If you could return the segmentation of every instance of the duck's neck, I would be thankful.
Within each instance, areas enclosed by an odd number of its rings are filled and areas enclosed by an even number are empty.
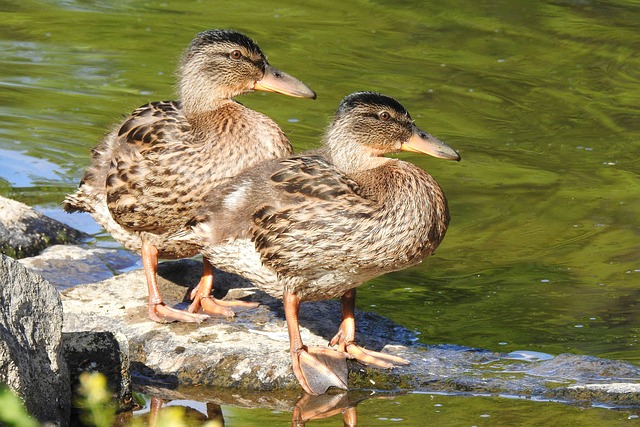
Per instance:
[[[232,90],[221,85],[212,85],[210,81],[206,80],[200,75],[196,74],[191,75],[187,74],[181,76],[179,87],[179,94],[184,114],[188,118],[215,110],[229,102],[233,102],[232,97],[239,95],[238,90]]]
[[[371,152],[364,150],[357,146],[357,143],[352,141],[336,143],[331,138],[329,134],[325,144],[328,149],[327,151],[332,163],[340,170],[348,175],[352,175],[361,173],[365,171],[371,170],[383,165],[392,160],[385,157],[372,155]]]
[[[211,112],[218,110],[226,104],[234,101],[228,98],[221,98],[213,96],[204,96],[205,94],[197,92],[193,93],[189,92],[189,90],[180,90],[180,96],[183,113],[190,122],[192,118],[199,116],[206,115]]]

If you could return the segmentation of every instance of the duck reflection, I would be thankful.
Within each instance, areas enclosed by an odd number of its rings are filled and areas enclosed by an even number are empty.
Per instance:
[[[356,406],[362,401],[367,399],[370,395],[362,392],[346,392],[339,390],[333,391],[328,393],[316,396],[305,393],[294,403],[292,413],[292,426],[297,427],[306,426],[310,421],[342,416],[343,425],[348,427],[357,426],[357,413]],[[182,425],[205,425],[209,427],[223,427],[225,423],[222,407],[218,404],[209,402],[205,403],[181,400],[173,400],[154,397],[150,399],[148,412],[137,417],[138,425],[145,425],[151,427],[167,425],[167,414],[162,410],[169,407],[180,408],[182,412]],[[199,407],[204,404],[206,408],[206,414],[203,407],[197,410],[194,406]]]
[[[175,425],[176,422],[184,426],[197,426],[206,425],[206,427],[224,427],[225,423],[221,406],[215,403],[204,403],[181,400],[171,400],[154,397],[149,401],[149,412],[136,418],[140,422],[134,425],[142,425],[152,427]],[[167,412],[161,412],[169,407],[181,409],[179,415],[167,415]],[[196,409],[193,404],[198,404],[196,405],[204,408]]]
[[[328,393],[316,396],[305,393],[296,403],[292,415],[292,426],[296,427],[301,426],[305,426],[308,421],[332,417],[341,414],[343,419],[344,426],[357,426],[357,413],[356,406],[360,401],[364,400],[369,396],[362,396],[356,397],[355,393],[342,392],[332,394]]]

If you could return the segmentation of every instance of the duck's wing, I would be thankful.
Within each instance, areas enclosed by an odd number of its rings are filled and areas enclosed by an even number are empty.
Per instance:
[[[140,151],[152,149],[159,141],[172,140],[179,140],[190,131],[191,127],[189,123],[183,115],[180,102],[176,101],[160,101],[150,103],[140,107],[133,112],[122,124],[117,131],[117,138],[116,143],[121,144],[125,143],[138,147]]]
[[[270,184],[276,192],[280,194],[280,198],[291,198],[309,201],[332,201],[344,196],[351,195],[358,196],[360,189],[357,183],[341,172],[321,156],[298,156],[279,161],[281,168],[273,172],[269,178]]]
[[[169,150],[171,145],[182,146],[189,140],[191,127],[182,112],[180,103],[173,101],[162,101],[147,104],[135,110],[114,133],[114,136],[94,152],[94,163],[108,164],[105,185],[109,210],[118,223],[128,228],[138,231],[149,231],[159,234],[165,231],[162,225],[166,220],[163,216],[162,205],[169,196],[174,194],[175,189],[168,185],[158,185],[156,166],[162,163],[170,165],[171,161],[167,156],[176,156],[175,161],[179,162],[179,150]]]
[[[362,197],[358,184],[320,157],[297,157],[280,162],[285,166],[270,176],[269,183],[275,191],[276,197],[255,210],[253,215],[251,233],[256,249],[260,252],[263,263],[275,269],[279,274],[301,276],[311,279],[332,270],[351,269],[363,255],[358,245],[366,245],[365,241],[358,241],[364,229],[368,228],[377,206],[375,202]]]
[[[102,208],[107,192],[113,192],[123,185],[123,180],[131,176],[128,169],[133,167],[141,154],[154,146],[157,141],[168,136],[175,136],[183,135],[189,131],[190,125],[181,112],[181,104],[176,101],[162,101],[147,104],[138,108],[119,125],[115,128],[92,150],[91,163],[84,173],[77,191],[67,196],[63,203],[64,209],[69,212],[84,211],[93,213]],[[107,178],[115,173],[112,179],[108,186]],[[140,185],[136,180],[131,182],[130,186]]]

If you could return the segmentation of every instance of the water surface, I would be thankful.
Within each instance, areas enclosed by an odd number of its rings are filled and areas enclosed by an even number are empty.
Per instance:
[[[0,195],[15,198],[97,235],[98,241],[109,245],[109,238],[84,218],[60,214],[60,201],[75,188],[89,160],[89,151],[124,114],[149,101],[175,98],[175,68],[180,54],[196,32],[210,28],[236,28],[256,39],[273,65],[302,79],[320,95],[315,102],[259,92],[240,98],[245,105],[270,115],[283,127],[298,151],[316,146],[330,116],[343,96],[357,90],[375,90],[395,97],[407,107],[418,125],[458,149],[464,160],[456,164],[410,154],[400,156],[421,166],[435,177],[448,195],[452,218],[449,232],[436,254],[417,267],[373,280],[359,290],[358,309],[375,311],[419,332],[422,343],[450,343],[507,352],[518,350],[586,354],[640,363],[640,161],[640,5],[634,1],[404,1],[364,1],[246,2],[78,1],[4,0],[1,13],[0,58]],[[481,425],[484,419],[459,418],[444,409],[438,415],[418,410],[434,397],[413,395],[398,413],[376,423],[387,425],[397,418],[406,425],[417,425],[405,412],[444,418],[437,425]],[[503,417],[532,402],[453,399],[460,405],[491,405]],[[581,412],[561,406],[553,416],[577,421]],[[396,407],[377,400],[366,402],[376,414]]]

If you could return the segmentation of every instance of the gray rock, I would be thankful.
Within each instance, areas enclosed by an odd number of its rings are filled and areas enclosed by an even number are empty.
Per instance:
[[[234,319],[213,318],[201,324],[158,324],[148,320],[146,283],[142,270],[137,270],[102,282],[70,288],[62,294],[65,313],[64,331],[100,330],[122,332],[129,341],[132,374],[136,383],[157,389],[171,390],[171,396],[197,400],[202,398],[185,391],[192,390],[201,395],[207,390],[234,389],[233,396],[252,395],[262,391],[296,392],[300,390],[291,369],[287,331],[281,302],[257,290],[242,278],[216,271],[217,297],[246,299],[259,302],[261,307],[239,313]],[[368,369],[355,362],[350,363],[350,387],[354,389],[442,391],[460,393],[493,393],[625,406],[640,406],[640,396],[634,391],[640,381],[640,368],[627,363],[584,356],[566,355],[540,357],[530,354],[526,363],[522,357],[451,345],[426,346],[417,344],[413,333],[387,319],[372,313],[356,312],[357,342],[371,349],[396,354],[410,361],[410,365],[389,370]],[[339,328],[340,308],[337,300],[302,304],[300,316],[301,332],[306,345],[324,347]],[[198,283],[202,263],[186,260],[160,263],[159,282],[165,302],[185,308],[190,287]],[[589,388],[587,394],[568,387],[595,383],[629,383],[631,388]]]
[[[55,288],[39,276],[31,272],[14,260],[4,255],[0,256],[0,382],[6,384],[22,398],[28,411],[39,421],[64,425],[69,423],[70,389],[67,368],[61,350],[62,306],[59,295]]]
[[[16,258],[22,258],[36,255],[49,246],[56,244],[72,243],[87,239],[87,235],[66,225],[45,216],[22,203],[9,199],[0,196],[0,253]]]

